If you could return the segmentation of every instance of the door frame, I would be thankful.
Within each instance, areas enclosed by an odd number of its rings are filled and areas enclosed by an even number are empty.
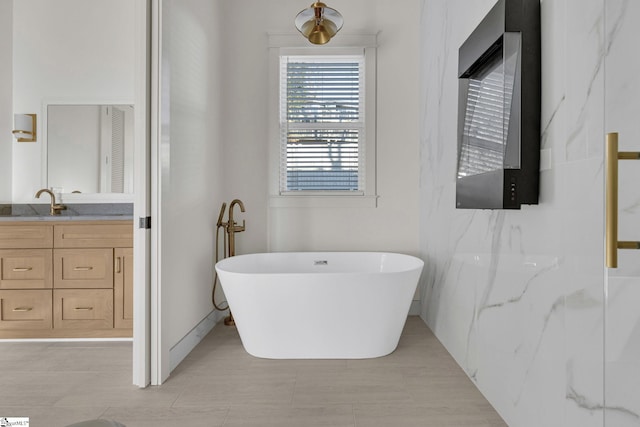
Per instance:
[[[136,127],[135,168],[135,188],[142,190],[135,193],[134,220],[141,222],[134,224],[134,284],[133,367],[133,384],[143,388],[149,385],[159,385],[169,376],[169,349],[163,348],[160,273],[160,208],[161,204],[159,151],[162,134],[161,111],[162,94],[161,90],[162,0],[136,0],[136,21],[139,25],[136,29],[136,107],[136,122],[145,124]]]
[[[151,270],[155,265],[152,261],[152,231],[137,220],[151,217],[153,177],[151,173],[153,161],[151,148],[153,135],[151,124],[154,109],[153,96],[152,62],[153,58],[151,46],[153,38],[152,11],[152,0],[135,0],[135,34],[134,39],[135,59],[135,107],[134,117],[135,125],[134,170],[134,186],[135,190],[134,209],[134,288],[133,304],[134,316],[133,324],[132,379],[134,385],[145,387],[151,383],[152,354],[151,350],[152,334],[151,301],[150,297],[153,285]]]

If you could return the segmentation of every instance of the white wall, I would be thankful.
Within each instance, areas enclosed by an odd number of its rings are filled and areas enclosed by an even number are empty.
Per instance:
[[[215,225],[222,196],[224,183],[221,129],[226,118],[225,106],[219,101],[223,83],[221,72],[221,47],[226,41],[220,32],[221,15],[216,3],[209,0],[163,0],[162,5],[162,83],[161,98],[162,130],[160,152],[160,215],[159,219],[160,235],[160,310],[162,359],[164,375],[180,361],[202,337],[197,339],[185,338],[193,329],[211,314],[212,306],[210,298],[213,278]]]
[[[603,79],[604,25],[602,0],[542,0],[542,160],[540,204],[517,211],[455,210],[455,196],[457,93],[457,49],[493,5],[496,0],[422,0],[422,49],[421,168],[420,247],[425,261],[423,318],[509,425],[521,427],[558,426],[603,426],[603,417],[603,209]]]
[[[13,31],[12,18],[13,0],[0,0],[0,57],[4,59],[0,63],[0,203],[11,203],[11,198],[12,148],[14,141],[11,131],[13,130],[12,93],[12,49]]]
[[[44,178],[41,173],[43,137],[43,107],[46,102],[114,103],[133,104],[135,71],[134,44],[134,2],[127,0],[21,0],[13,2],[13,18],[15,23],[13,35],[14,48],[13,55],[13,111],[17,113],[38,113],[38,142],[14,144],[13,156],[12,199],[15,203],[32,201],[36,191],[43,186]]]
[[[401,7],[395,2],[384,0],[335,0],[329,5],[343,13],[345,24],[336,39],[347,33],[375,33],[379,31],[377,59],[377,187],[379,198],[377,208],[269,208],[269,179],[268,100],[269,86],[278,84],[268,79],[268,32],[298,34],[293,23],[296,13],[310,5],[296,0],[280,0],[269,2],[268,7],[256,0],[221,2],[220,12],[225,18],[223,25],[225,36],[223,77],[225,82],[221,100],[225,113],[223,129],[225,168],[225,199],[242,198],[248,211],[240,217],[247,220],[247,232],[238,235],[238,253],[297,250],[379,250],[418,253],[418,140],[419,94],[417,88],[419,65],[419,4],[417,0],[404,1]]]

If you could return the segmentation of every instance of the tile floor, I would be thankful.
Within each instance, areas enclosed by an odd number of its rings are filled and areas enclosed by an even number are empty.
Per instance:
[[[422,321],[416,317],[409,317],[397,351],[383,358],[362,360],[273,360],[257,359],[245,353],[234,328],[218,325],[176,369],[163,386],[139,389],[131,385],[131,342],[0,343],[0,416],[30,417],[30,427],[60,427],[87,419],[102,418],[117,420],[129,427],[215,427],[219,426],[266,427],[436,427],[494,427],[506,425],[478,391]]]

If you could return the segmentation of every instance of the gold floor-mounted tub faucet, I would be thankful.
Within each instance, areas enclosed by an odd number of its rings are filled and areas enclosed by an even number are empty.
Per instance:
[[[43,193],[47,193],[50,195],[51,199],[50,211],[50,215],[59,215],[62,210],[66,210],[67,209],[66,205],[61,204],[57,204],[55,199],[55,195],[51,190],[47,189],[40,189],[35,195],[36,198],[40,198],[41,194]]]
[[[216,241],[216,248],[215,263],[219,261],[218,246],[219,231],[222,227],[226,233],[226,238],[224,240],[225,245],[224,252],[224,256],[227,257],[235,256],[235,233],[237,233],[245,231],[245,220],[243,220],[242,225],[238,225],[234,219],[234,208],[237,204],[240,208],[241,212],[245,212],[245,208],[243,203],[240,199],[235,199],[230,203],[227,222],[223,222],[223,219],[226,207],[226,203],[222,204],[217,222]],[[218,278],[216,273],[214,271],[214,280],[212,294],[212,303],[217,310],[222,311],[229,309],[229,315],[224,320],[224,325],[235,325],[235,322],[229,306],[221,307],[216,303],[215,296],[216,287]]]

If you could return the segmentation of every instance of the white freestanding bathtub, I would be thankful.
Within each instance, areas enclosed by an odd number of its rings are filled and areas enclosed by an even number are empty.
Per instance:
[[[301,253],[267,253],[244,255],[227,258],[216,264],[216,270],[236,323],[239,334],[246,351],[256,357],[279,359],[339,359],[380,357],[393,352],[397,346],[424,263],[416,257],[393,253],[343,252]]]

